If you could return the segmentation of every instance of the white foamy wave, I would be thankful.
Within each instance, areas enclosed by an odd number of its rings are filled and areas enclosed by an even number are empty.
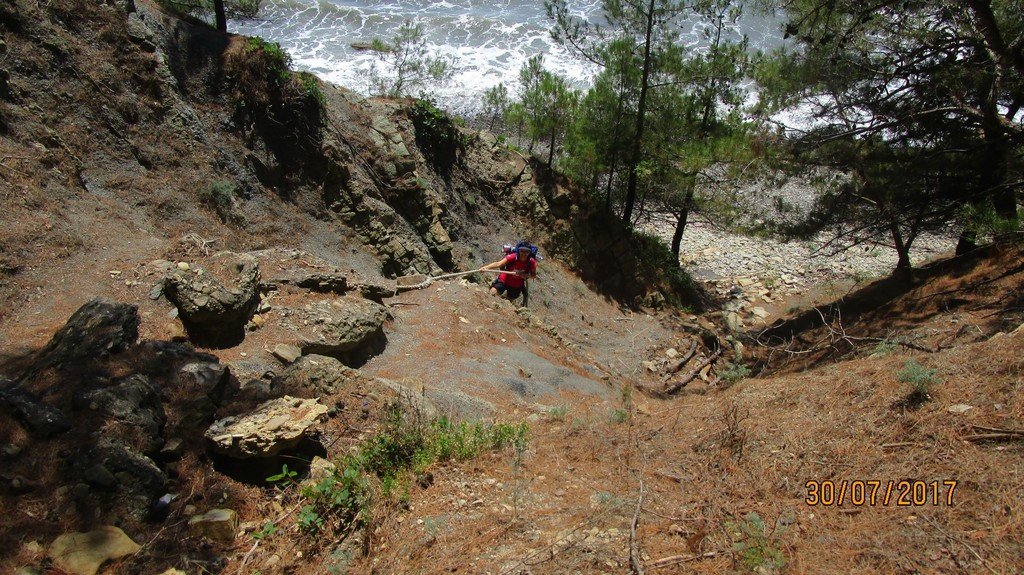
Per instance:
[[[394,1],[376,0],[265,0],[259,19],[231,21],[232,31],[277,42],[291,55],[296,69],[311,71],[326,80],[369,95],[371,70],[382,65],[375,53],[353,48],[352,43],[367,43],[376,38],[389,39],[407,19],[422,23],[429,52],[453,60],[454,76],[446,86],[431,87],[430,94],[445,107],[457,113],[470,113],[479,108],[483,91],[503,82],[515,91],[519,70],[529,57],[544,54],[545,67],[561,75],[581,89],[588,86],[597,70],[593,65],[574,56],[551,39],[551,22],[546,16],[542,2],[534,0],[444,0],[437,2],[417,0]],[[743,26],[755,46],[771,41],[770,23],[754,17]],[[592,20],[600,11],[599,0],[581,0],[569,3],[574,15]],[[683,39],[690,49],[699,48],[703,36],[694,24]]]

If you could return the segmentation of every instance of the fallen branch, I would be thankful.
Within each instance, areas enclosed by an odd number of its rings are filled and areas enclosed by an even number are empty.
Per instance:
[[[966,441],[973,442],[998,441],[1005,441],[1024,440],[1024,434],[1020,433],[986,433],[982,434],[974,434],[961,437]]]
[[[677,392],[698,376],[703,369],[714,362],[723,352],[724,348],[720,348],[700,363],[684,377],[664,391],[664,395],[670,395]]]
[[[682,355],[682,357],[667,368],[667,372],[662,381],[665,382],[669,380],[672,376],[683,368],[692,358],[696,353],[698,345],[695,340],[691,340],[691,345],[688,351]]]
[[[1024,430],[1020,430],[997,428],[976,425],[972,425],[972,429],[978,433],[963,436],[962,439],[972,442],[997,441],[1005,441],[1024,440]]]
[[[975,431],[992,433],[996,433],[1016,435],[1024,435],[1024,430],[1017,430],[1000,428],[996,428],[977,425],[972,425],[972,427]]]
[[[644,497],[644,484],[641,479],[639,486],[639,493],[631,525],[630,534],[630,564],[632,572],[636,575],[644,575],[644,571],[641,562],[639,554],[639,542],[637,538],[637,530]]]
[[[669,556],[655,561],[647,566],[652,569],[657,569],[694,561],[721,556],[724,552],[716,551],[695,555],[686,556],[682,555]]]

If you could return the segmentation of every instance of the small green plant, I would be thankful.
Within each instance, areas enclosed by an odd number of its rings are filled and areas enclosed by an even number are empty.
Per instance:
[[[228,211],[232,208],[237,189],[235,185],[231,182],[223,180],[217,180],[212,182],[200,192],[200,200],[205,204],[215,209],[219,214],[223,211]]]
[[[873,349],[870,355],[872,357],[883,357],[894,353],[898,348],[898,343],[888,339],[884,339],[879,341]]]
[[[726,369],[719,373],[721,378],[726,384],[731,385],[749,376],[750,374],[750,369],[746,366],[742,364],[732,363],[728,363]]]
[[[326,103],[326,99],[316,76],[306,71],[302,71],[297,74],[297,78],[303,94],[307,99],[315,100],[321,109]]]
[[[302,494],[309,503],[306,507],[312,512],[307,514],[308,520],[304,522],[300,519],[300,527],[307,532],[315,532],[323,526],[325,520],[340,524],[346,524],[356,520],[357,516],[369,501],[367,481],[361,472],[354,456],[349,455],[340,462],[332,473],[313,485],[308,485],[302,489]]]
[[[323,518],[316,512],[316,507],[312,505],[305,505],[300,511],[298,515],[298,524],[301,531],[310,534],[314,534],[318,532],[323,528],[324,522]]]
[[[610,415],[610,419],[611,423],[616,424],[621,424],[627,422],[629,419],[629,412],[626,410],[621,408],[617,408],[612,411]]]
[[[783,567],[785,563],[783,555],[777,539],[781,532],[781,528],[770,532],[761,516],[755,512],[750,512],[745,519],[735,523],[728,523],[727,528],[733,540],[732,551],[738,557],[740,565],[749,573],[770,573],[775,572]]]
[[[551,407],[548,411],[548,415],[552,420],[561,422],[565,420],[565,418],[568,412],[568,408],[565,406],[557,406]]]
[[[931,399],[930,391],[935,384],[940,383],[939,379],[935,377],[937,370],[925,368],[913,359],[908,359],[905,363],[903,368],[897,373],[897,380],[902,383],[908,383],[912,386],[912,390],[904,401],[908,407],[914,408]]]
[[[268,521],[261,528],[257,530],[252,533],[252,537],[257,540],[260,540],[268,537],[272,535],[277,532],[277,527],[275,523]]]
[[[279,483],[287,485],[295,482],[295,477],[297,477],[297,471],[289,469],[287,464],[283,464],[281,472],[270,476],[266,478],[266,482],[271,483]]]

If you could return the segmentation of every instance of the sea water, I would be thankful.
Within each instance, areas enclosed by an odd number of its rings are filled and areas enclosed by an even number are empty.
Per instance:
[[[428,88],[431,96],[450,111],[469,115],[480,108],[483,91],[503,81],[514,95],[519,70],[528,58],[543,53],[545,67],[565,77],[578,87],[586,88],[597,71],[595,66],[576,56],[553,40],[550,33],[553,22],[547,17],[542,0],[444,0],[440,1],[330,0],[264,0],[258,18],[229,22],[229,30],[240,34],[260,36],[266,40],[280,43],[292,57],[295,68],[312,72],[325,80],[367,95],[371,92],[370,73],[374,65],[382,66],[374,52],[354,48],[352,44],[369,43],[375,38],[389,40],[405,21],[422,23],[429,52],[454,61],[454,76],[446,85]],[[745,14],[731,32],[735,38],[744,33],[748,37],[752,48],[769,48],[781,43],[778,19],[771,15]],[[682,23],[682,41],[691,49],[699,50],[705,41],[701,22],[691,20]],[[591,22],[600,19],[600,0],[573,0],[569,4],[574,14]]]

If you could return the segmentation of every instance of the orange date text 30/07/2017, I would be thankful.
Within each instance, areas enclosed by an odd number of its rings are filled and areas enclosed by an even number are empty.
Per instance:
[[[954,480],[935,481],[913,480],[863,480],[831,479],[829,480],[810,480],[805,483],[806,492],[805,503],[810,506],[860,507],[869,506],[894,507],[954,506],[954,493],[958,482]]]

